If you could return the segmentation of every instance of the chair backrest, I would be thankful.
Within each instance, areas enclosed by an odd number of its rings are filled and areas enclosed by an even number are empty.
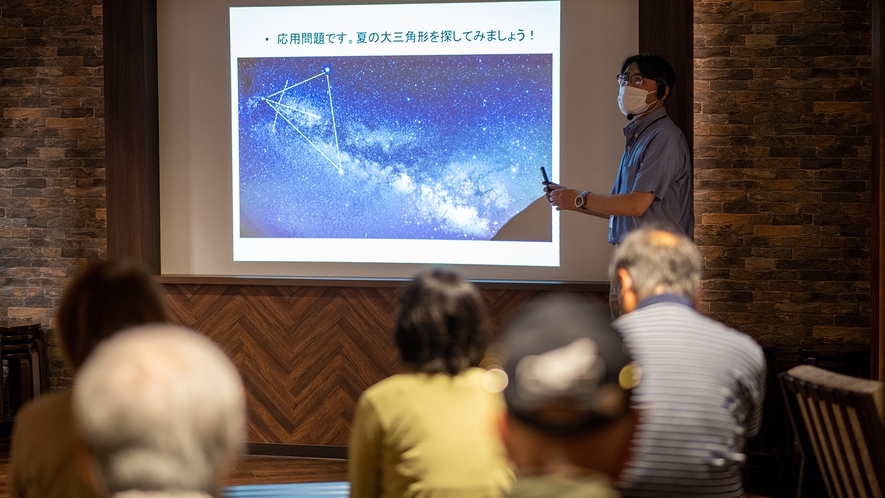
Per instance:
[[[816,461],[830,497],[882,497],[885,489],[885,384],[878,382],[835,373],[810,365],[799,365],[780,375],[781,384],[800,444],[807,459]]]

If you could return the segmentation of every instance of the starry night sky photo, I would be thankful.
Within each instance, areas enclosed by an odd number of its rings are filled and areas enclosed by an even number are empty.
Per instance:
[[[241,237],[490,240],[505,223],[543,194],[539,166],[552,170],[552,58],[551,54],[265,58],[238,59],[239,192]]]

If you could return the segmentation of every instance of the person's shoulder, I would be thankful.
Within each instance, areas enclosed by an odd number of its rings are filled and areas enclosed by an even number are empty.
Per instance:
[[[397,396],[401,393],[408,390],[413,389],[422,383],[422,378],[427,376],[422,374],[408,373],[403,373],[399,374],[395,374],[379,381],[368,388],[364,391],[362,397],[373,399]]]
[[[735,353],[733,356],[736,360],[743,358],[741,361],[759,365],[764,363],[764,353],[762,347],[753,337],[748,334],[700,313],[693,309],[692,311],[715,336],[720,344],[725,344],[729,349]]]
[[[677,138],[684,138],[685,136],[683,131],[671,118],[668,114],[664,114],[661,118],[651,125],[656,127],[657,134],[660,135]]]
[[[677,126],[665,112],[661,114],[647,117],[650,121],[642,134],[643,138],[647,136],[646,146],[651,150],[658,149],[663,149],[675,151],[680,150],[684,156],[688,147],[687,139],[682,129]],[[664,111],[663,108],[656,112]]]
[[[59,417],[72,417],[72,392],[69,388],[68,390],[47,394],[27,403],[21,408],[16,417],[16,427],[26,427],[31,425],[44,426],[46,419],[55,419]]]
[[[640,325],[644,327],[654,327],[662,323],[671,322],[680,322],[686,325],[691,325],[695,328],[699,328],[712,331],[725,336],[735,341],[748,343],[752,347],[762,349],[749,335],[703,314],[691,307],[671,302],[663,302],[640,308],[619,318],[612,323],[616,326]]]
[[[45,452],[45,445],[52,445],[55,450],[51,453],[57,453],[60,448],[64,448],[66,438],[70,438],[74,428],[74,420],[70,390],[45,395],[24,405],[16,416],[10,439],[11,458],[17,462],[22,461],[29,462],[40,454]]]
[[[695,309],[689,307],[689,313],[697,320],[703,323],[708,327],[717,332],[725,335],[735,341],[745,343],[752,348],[761,350],[761,348],[750,335],[701,313]]]
[[[418,390],[448,390],[453,389],[458,390],[465,389],[469,390],[482,386],[482,380],[485,370],[477,367],[472,367],[455,375],[449,375],[442,373],[435,374],[415,373],[402,373],[393,375],[378,382],[364,391],[362,397],[375,400],[396,398]]]
[[[765,356],[762,348],[754,338],[745,333],[702,314],[694,309],[686,306],[672,303],[660,303],[647,307],[638,309],[617,319],[612,325],[624,336],[626,341],[634,345],[656,348],[666,344],[694,344],[700,358],[716,358],[720,368],[739,371],[751,376],[763,375],[765,367]]]
[[[762,350],[761,346],[748,334],[723,323],[701,314],[696,311],[694,312],[708,323],[710,327],[714,328],[718,332],[724,334],[736,343],[742,344],[748,348],[761,352]]]

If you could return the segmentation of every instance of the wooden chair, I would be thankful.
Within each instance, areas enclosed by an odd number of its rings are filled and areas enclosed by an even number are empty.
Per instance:
[[[802,475],[818,470],[829,497],[882,497],[885,489],[885,384],[878,382],[831,372],[811,365],[799,365],[780,375],[781,387],[786,399],[787,408],[804,456],[797,497],[802,495]]]
[[[0,412],[0,421],[11,422],[22,405],[28,401],[37,398],[49,391],[48,360],[45,335],[39,322],[33,321],[0,320],[0,357],[8,368],[8,389],[6,396],[8,402]],[[0,405],[3,404],[3,391],[0,387]]]

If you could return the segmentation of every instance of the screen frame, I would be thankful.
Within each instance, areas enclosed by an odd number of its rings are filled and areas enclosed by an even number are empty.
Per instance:
[[[253,271],[310,272],[336,271],[346,264],[348,276],[369,268],[367,277],[391,275],[401,265],[463,265],[465,274],[482,265],[517,275],[526,267],[560,267],[559,213],[536,201],[542,195],[538,164],[559,172],[560,0],[505,1],[459,1],[453,2],[326,5],[230,6],[230,81],[233,181],[233,262],[189,257],[185,247],[163,244],[163,272],[216,267],[229,274]],[[199,105],[173,95],[186,81],[183,60],[199,58],[181,54],[183,42],[165,45],[160,41],[161,153],[161,196],[173,202],[186,197],[168,185],[185,185],[190,179],[172,182],[163,180],[188,166],[204,170],[211,154],[180,144],[185,141],[169,131],[202,109],[212,112],[206,96]],[[160,0],[160,35],[177,36],[194,10]],[[171,233],[180,219],[170,215],[192,209],[193,217],[207,221],[209,211],[180,202],[181,208],[161,211],[161,228]],[[305,30],[336,30],[324,44],[301,43]],[[483,106],[445,106],[452,97],[474,102],[482,94]],[[483,25],[502,40],[466,37]],[[224,248],[192,237],[190,254],[206,254],[199,246]],[[194,52],[209,53],[213,44],[193,36]],[[321,96],[326,109],[298,99],[299,94]],[[192,228],[217,238],[202,220]],[[495,136],[467,146],[466,137]],[[292,67],[311,68],[313,73],[292,75]],[[299,113],[292,103],[310,106],[310,112]],[[193,158],[183,167],[173,165],[182,157]],[[192,121],[186,132],[202,137]],[[274,95],[268,99],[251,94],[260,90]],[[191,229],[185,227],[174,239],[182,240]],[[191,177],[219,176],[217,170]],[[335,130],[334,137],[321,135],[328,128]],[[278,105],[276,98],[290,100],[290,105]],[[553,140],[537,140],[546,131]],[[205,195],[192,187],[183,190]]]

